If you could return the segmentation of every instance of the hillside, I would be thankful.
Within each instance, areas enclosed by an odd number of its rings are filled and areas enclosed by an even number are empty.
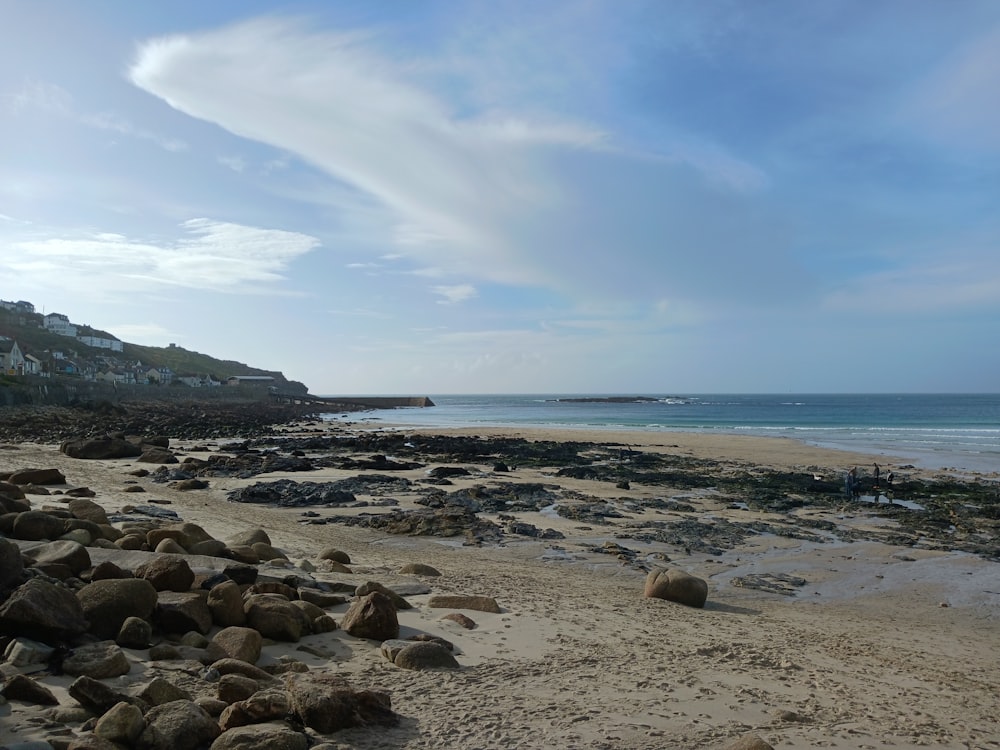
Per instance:
[[[287,380],[281,371],[265,370],[238,361],[220,359],[174,345],[167,347],[145,346],[124,342],[121,352],[90,346],[76,339],[51,332],[42,327],[42,315],[35,313],[17,313],[0,308],[0,335],[16,340],[22,352],[33,355],[43,361],[50,359],[52,352],[64,352],[66,356],[88,360],[105,359],[117,359],[124,363],[141,362],[144,367],[168,367],[178,375],[194,374],[211,375],[219,381],[234,375],[268,375],[274,377],[276,386],[283,392],[307,393],[307,387],[302,383]],[[79,326],[81,333],[106,338],[116,338],[112,334],[87,326]]]

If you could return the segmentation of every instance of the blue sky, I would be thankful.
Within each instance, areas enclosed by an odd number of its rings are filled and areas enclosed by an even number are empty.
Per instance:
[[[152,2],[0,1],[0,299],[25,299],[138,344],[179,346],[283,372],[321,394],[996,391],[1000,380],[1000,5],[992,0],[845,2],[666,0],[297,2]]]

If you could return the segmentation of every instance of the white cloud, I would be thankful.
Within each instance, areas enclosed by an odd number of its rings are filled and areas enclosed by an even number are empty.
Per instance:
[[[772,291],[807,288],[805,283],[784,281],[798,270],[775,237],[780,228],[746,196],[766,184],[766,177],[753,167],[706,143],[684,143],[657,158],[624,152],[602,128],[547,112],[543,102],[506,112],[496,97],[485,111],[439,88],[441,77],[461,78],[466,73],[456,66],[421,79],[422,67],[378,51],[371,35],[311,32],[269,18],[201,34],[157,39],[142,45],[129,75],[134,83],[186,113],[295,155],[369,198],[366,203],[334,190],[325,197],[342,213],[344,225],[369,232],[368,246],[383,256],[387,240],[425,273],[467,284],[473,280],[555,287],[588,296],[656,298],[706,295],[719,300],[778,298]],[[462,81],[477,91],[480,80]]]
[[[181,223],[184,235],[169,241],[138,241],[115,233],[95,233],[14,240],[0,259],[0,270],[10,278],[59,285],[86,294],[114,291],[173,287],[234,292],[266,292],[284,278],[284,272],[290,263],[320,245],[315,238],[299,233],[252,227],[200,218]]]
[[[72,95],[64,89],[54,84],[36,81],[27,84],[11,98],[11,111],[17,115],[28,109],[33,108],[71,120],[97,130],[108,131],[129,137],[150,142],[165,150],[172,152],[179,152],[188,150],[188,144],[180,139],[168,137],[150,130],[137,126],[126,119],[110,112],[92,113],[78,111]]]
[[[247,166],[246,160],[240,156],[219,156],[217,159],[218,163],[238,173],[243,173]]]
[[[439,300],[439,304],[456,304],[467,301],[477,296],[476,288],[471,285],[465,283],[460,285],[441,285],[432,287],[432,291],[444,299]]]

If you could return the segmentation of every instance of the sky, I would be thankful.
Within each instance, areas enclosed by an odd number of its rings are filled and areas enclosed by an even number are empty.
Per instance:
[[[843,0],[818,4],[796,0],[340,0],[336,2],[0,0],[0,299],[25,301],[140,345],[181,347],[283,373],[318,394],[996,392],[1000,387],[1000,6],[993,0]]]

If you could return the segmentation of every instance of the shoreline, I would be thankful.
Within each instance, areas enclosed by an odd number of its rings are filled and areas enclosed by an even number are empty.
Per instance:
[[[994,584],[998,563],[971,554],[935,548],[931,540],[895,544],[908,511],[883,505],[809,503],[780,510],[749,504],[725,483],[735,479],[822,475],[839,484],[850,464],[864,470],[880,457],[813,446],[790,439],[740,435],[501,428],[421,428],[323,422],[308,419],[282,425],[258,443],[262,453],[290,457],[298,444],[313,470],[209,477],[206,490],[184,491],[131,474],[141,465],[133,459],[82,460],[66,457],[51,443],[0,444],[0,470],[47,466],[61,469],[70,486],[88,486],[108,513],[151,502],[219,537],[263,527],[289,560],[271,575],[304,574],[322,548],[336,546],[350,554],[352,574],[308,573],[321,579],[424,587],[399,618],[404,632],[437,635],[455,643],[460,670],[426,672],[403,670],[382,658],[378,644],[337,631],[303,638],[301,644],[266,643],[260,665],[294,657],[318,672],[332,668],[358,687],[390,691],[400,726],[348,729],[320,739],[356,750],[463,747],[659,750],[662,746],[720,750],[753,735],[774,747],[863,747],[931,745],[940,748],[990,747],[995,727],[993,697],[1000,688],[1000,590]],[[560,516],[542,504],[506,512],[520,523],[558,530],[564,538],[545,539],[506,534],[499,543],[468,544],[462,537],[398,536],[359,526],[314,521],[424,508],[417,500],[468,491],[481,500],[510,486],[539,487],[562,503],[613,509],[621,514],[590,520]],[[233,503],[229,493],[264,481],[335,482],[374,472],[353,466],[381,452],[388,461],[407,459],[424,454],[421,467],[379,472],[410,483],[383,494],[358,494],[359,505],[288,507]],[[627,488],[601,477],[559,475],[559,461],[546,455],[499,473],[484,453],[449,459],[450,451],[519,438],[560,449],[567,441],[595,443],[582,452],[610,470],[652,470],[665,460],[675,482],[706,474],[703,487],[675,487],[632,476]],[[641,597],[646,568],[662,565],[680,568],[709,582],[709,597],[704,610]],[[465,611],[476,627],[466,631],[427,605],[430,593],[494,596],[502,607],[499,614]],[[44,710],[12,701],[0,708],[0,745],[44,735]],[[181,460],[245,454],[246,439],[172,438],[171,447]],[[725,529],[747,530],[715,551],[643,537],[661,527],[689,527],[706,538]],[[137,668],[122,683],[137,687],[156,671],[141,653],[129,653]],[[470,470],[445,484],[427,482],[429,468],[453,465]],[[398,572],[409,561],[432,565],[443,575],[421,579]],[[60,506],[66,499],[51,495],[28,495],[33,507]],[[896,473],[934,482],[935,472],[899,468]],[[617,450],[624,445],[644,456],[619,460]],[[41,676],[60,693],[62,678]],[[339,622],[348,605],[328,609]]]

